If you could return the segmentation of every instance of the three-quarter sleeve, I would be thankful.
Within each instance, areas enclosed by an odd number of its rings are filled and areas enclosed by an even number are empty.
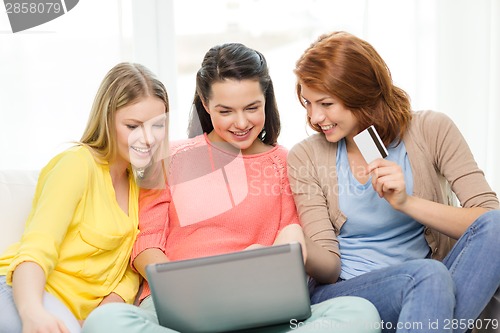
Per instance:
[[[149,190],[141,189],[139,197],[139,234],[138,234],[132,251],[131,260],[132,263],[140,253],[149,248],[157,248],[165,252],[166,242],[169,228],[168,221],[168,212],[171,201],[171,196],[169,188],[160,190],[148,189]]]
[[[327,174],[323,175],[318,171],[315,153],[311,148],[307,140],[294,146],[290,151],[288,155],[288,174],[292,191],[299,216],[305,235],[318,244],[330,251],[340,256],[339,247],[337,238],[332,220],[330,218],[328,195],[324,190],[335,186],[333,182],[329,185],[332,179],[328,179],[330,175]],[[322,184],[325,179],[328,183]]]
[[[40,173],[35,193],[33,204],[19,247],[11,262],[6,275],[7,282],[11,284],[13,272],[20,263],[27,261],[35,262],[43,269],[46,278],[54,269],[58,263],[60,248],[66,236],[68,229],[73,221],[73,216],[88,185],[89,169],[79,154],[69,152],[59,155],[51,160],[45,168]]]
[[[498,199],[495,193],[489,185],[482,170],[478,166],[470,149],[465,139],[453,121],[447,115],[437,112],[426,112],[422,124],[422,132],[426,143],[429,148],[435,168],[445,177],[450,184],[453,191],[456,195],[462,207],[482,207],[489,210],[494,209],[498,209],[499,205]]]

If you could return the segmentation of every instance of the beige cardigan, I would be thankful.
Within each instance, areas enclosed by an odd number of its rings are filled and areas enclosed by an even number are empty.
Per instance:
[[[414,184],[413,195],[436,202],[453,205],[456,197],[462,207],[482,207],[490,210],[499,208],[499,200],[488,184],[483,173],[478,167],[466,142],[458,129],[449,117],[441,113],[429,111],[413,112],[411,124],[403,139],[412,169]],[[328,142],[323,134],[315,134],[294,146],[288,154],[288,172],[291,186],[305,234],[320,245],[340,256],[337,236],[347,217],[339,210],[336,162],[337,144]],[[425,228],[425,237],[432,251],[432,258],[442,260],[454,244],[454,240],[429,228]]]

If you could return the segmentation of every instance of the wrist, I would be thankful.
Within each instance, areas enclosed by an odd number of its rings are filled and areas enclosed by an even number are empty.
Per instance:
[[[42,304],[35,304],[31,303],[33,304],[28,304],[25,306],[20,306],[16,305],[20,317],[22,321],[27,320],[25,319],[33,316],[33,315],[41,312],[45,310]]]
[[[403,201],[397,204],[399,205],[392,207],[396,210],[403,213],[407,214],[411,206],[414,199],[414,197],[410,195],[407,195]]]

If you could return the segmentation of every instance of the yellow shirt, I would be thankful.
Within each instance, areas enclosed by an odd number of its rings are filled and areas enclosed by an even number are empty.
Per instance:
[[[0,257],[0,275],[6,275],[7,283],[11,284],[13,272],[17,265],[25,261],[35,262],[41,266],[46,276],[46,290],[61,300],[73,313],[79,319],[85,319],[92,310],[111,292],[118,293],[128,304],[132,302],[137,292],[139,284],[139,276],[129,267],[130,255],[138,230],[138,186],[130,175],[129,202],[128,217],[117,203],[108,165],[97,163],[88,148],[80,146],[70,149],[54,157],[40,173],[31,211],[26,223],[24,233],[20,241],[12,245]]]

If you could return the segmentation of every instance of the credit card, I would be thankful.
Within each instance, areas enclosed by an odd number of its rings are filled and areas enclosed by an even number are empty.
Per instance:
[[[353,138],[367,164],[369,164],[373,161],[378,158],[384,158],[388,156],[388,152],[376,130],[374,126],[372,125],[355,136]]]

